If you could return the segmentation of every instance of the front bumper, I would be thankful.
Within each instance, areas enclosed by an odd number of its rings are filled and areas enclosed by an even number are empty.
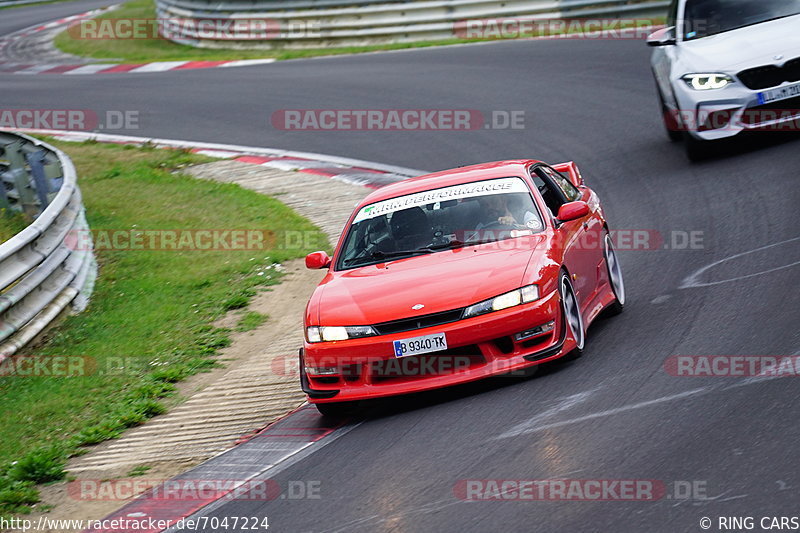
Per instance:
[[[800,131],[800,98],[792,98],[764,104],[759,101],[759,94],[767,90],[752,90],[737,80],[723,89],[703,91],[692,90],[682,79],[671,80],[678,108],[674,110],[680,128],[699,140],[716,140],[734,136],[744,131]],[[777,88],[795,84],[787,82]]]
[[[508,373],[558,358],[573,350],[575,343],[563,321],[559,293],[554,291],[537,301],[484,315],[437,326],[407,332],[343,341],[304,344],[300,362],[301,384],[312,403],[351,401],[423,391],[481,379],[489,376]],[[392,341],[445,332],[448,348],[440,352],[397,358],[394,354]],[[545,333],[517,341],[514,335],[553,321],[553,328]],[[325,376],[307,375],[303,369],[307,367],[336,367],[338,374]]]

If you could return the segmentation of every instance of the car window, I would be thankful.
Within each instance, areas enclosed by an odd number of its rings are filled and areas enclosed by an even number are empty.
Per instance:
[[[687,0],[684,16],[684,39],[689,40],[696,39],[775,19],[793,15],[800,14],[800,0]]]
[[[554,217],[557,217],[560,206],[568,201],[561,190],[553,184],[552,180],[544,170],[544,167],[537,167],[530,173],[533,181],[546,205]]]
[[[580,191],[575,187],[569,179],[562,174],[549,167],[542,167],[542,171],[548,175],[560,189],[568,201],[574,201],[579,199],[581,195]]]
[[[450,249],[529,235],[544,230],[544,224],[528,186],[521,177],[509,177],[473,182],[409,194],[364,206],[359,210],[347,232],[337,263],[337,270],[353,268],[421,254],[434,253]]]
[[[666,27],[672,27],[676,26],[678,6],[679,4],[679,0],[672,0],[672,1],[669,7],[666,22]]]

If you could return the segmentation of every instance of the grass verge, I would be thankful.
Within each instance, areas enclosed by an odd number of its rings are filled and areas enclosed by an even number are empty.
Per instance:
[[[23,214],[0,208],[0,243],[3,243],[24,229],[29,223],[28,219]]]
[[[206,49],[177,44],[165,39],[158,38],[144,39],[78,39],[80,25],[72,29],[61,32],[55,39],[56,46],[64,52],[80,56],[117,62],[135,62],[197,60],[228,60],[273,58],[280,60],[322,56],[348,54],[471,43],[485,41],[498,40],[498,38],[468,39],[456,37],[444,40],[359,46],[293,50],[280,49],[272,50],[258,50]],[[118,9],[100,16],[96,19],[123,19],[154,20],[156,16],[153,0],[131,0]],[[663,24],[663,16],[652,19],[653,24]],[[102,33],[98,28],[97,35]]]
[[[162,412],[176,400],[174,383],[214,365],[216,352],[230,343],[229,330],[211,326],[230,309],[244,307],[253,295],[279,281],[277,263],[304,256],[310,249],[280,249],[276,241],[257,251],[160,251],[96,250],[101,271],[90,306],[84,313],[66,318],[41,344],[14,357],[15,366],[0,366],[0,515],[27,512],[38,499],[35,484],[63,479],[67,458],[84,452],[87,446],[120,436],[124,430]],[[77,168],[90,226],[95,230],[243,229],[308,231],[314,248],[329,249],[326,239],[313,225],[276,200],[233,185],[191,178],[174,171],[207,158],[180,151],[125,147],[93,143],[74,144],[49,141],[69,154]],[[67,375],[23,375],[17,362],[37,358],[50,362],[55,355],[84,361],[78,373]]]
[[[246,311],[240,318],[236,327],[236,331],[243,332],[249,332],[259,327],[269,319],[269,316],[255,311]]]

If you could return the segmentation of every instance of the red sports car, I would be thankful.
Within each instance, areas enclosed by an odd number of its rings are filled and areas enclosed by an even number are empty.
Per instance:
[[[443,387],[524,369],[571,354],[576,357],[584,348],[586,327],[604,310],[618,314],[626,301],[621,269],[598,196],[586,186],[576,165],[571,162],[553,166],[534,160],[514,160],[474,165],[413,178],[377,190],[362,201],[351,215],[332,258],[322,251],[307,255],[306,267],[329,270],[310,298],[305,315],[305,341],[300,353],[301,384],[309,399],[325,415],[338,415],[354,401]]]

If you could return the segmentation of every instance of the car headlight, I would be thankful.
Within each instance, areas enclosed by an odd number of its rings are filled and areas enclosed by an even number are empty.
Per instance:
[[[531,302],[539,298],[538,285],[529,285],[518,289],[514,290],[470,306],[465,309],[462,318],[468,318],[508,308],[525,303]]]
[[[309,343],[314,343],[326,341],[338,341],[377,335],[374,329],[370,326],[311,326],[306,329],[306,337]]]
[[[719,73],[700,73],[696,74],[688,74],[682,77],[683,81],[687,83],[693,90],[704,90],[721,89],[733,82],[733,79],[727,75]]]

